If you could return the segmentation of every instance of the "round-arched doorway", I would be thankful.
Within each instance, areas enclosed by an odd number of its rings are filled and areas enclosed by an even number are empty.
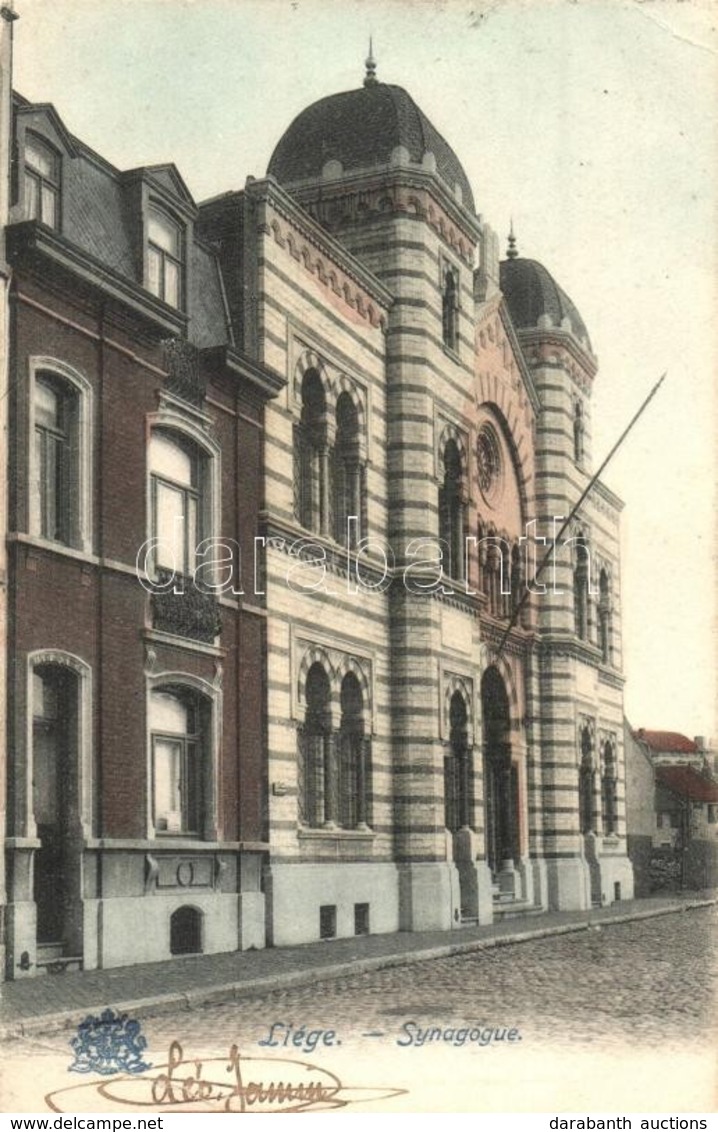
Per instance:
[[[494,665],[484,672],[481,683],[483,734],[483,753],[486,851],[489,868],[495,877],[507,865],[519,864],[518,774],[516,765],[512,762],[510,737],[511,727],[509,699],[503,677]]]

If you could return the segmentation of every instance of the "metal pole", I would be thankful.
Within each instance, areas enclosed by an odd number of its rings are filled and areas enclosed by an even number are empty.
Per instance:
[[[546,567],[558,543],[574,517],[609,463],[635,424],[657,392],[665,379],[665,372],[656,383],[617,440],[581,494],[578,500],[563,523],[557,535],[552,541],[538,567],[534,576],[534,582],[538,580]],[[496,660],[500,658],[511,631],[516,624],[531,591],[527,587],[514,609],[512,615],[500,641],[496,654]]]

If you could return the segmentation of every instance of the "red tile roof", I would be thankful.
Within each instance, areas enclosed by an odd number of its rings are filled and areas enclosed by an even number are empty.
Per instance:
[[[656,778],[658,783],[666,787],[676,794],[694,801],[714,803],[718,802],[718,783],[702,775],[692,767],[676,766],[662,766],[656,768]]]
[[[679,732],[648,730],[641,728],[633,732],[634,738],[640,741],[644,741],[651,749],[657,752],[673,752],[687,754],[693,754],[698,752],[698,748],[695,742]]]

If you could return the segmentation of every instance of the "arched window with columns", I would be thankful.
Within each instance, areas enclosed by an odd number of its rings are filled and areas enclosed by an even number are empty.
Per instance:
[[[458,331],[459,299],[458,272],[454,267],[446,267],[444,273],[442,297],[442,332],[444,345],[453,351],[457,352],[459,338]]]
[[[607,570],[605,568],[600,571],[599,580],[598,626],[598,645],[601,651],[602,659],[604,664],[610,664],[612,652],[611,627],[611,613],[610,580]]]
[[[340,696],[341,714],[338,746],[339,750],[339,824],[346,829],[364,829],[370,826],[369,804],[370,782],[369,750],[365,732],[363,693],[355,673],[348,672],[342,680]]]
[[[583,412],[583,407],[581,401],[576,401],[574,407],[573,431],[574,435],[574,459],[576,463],[582,463],[584,459],[585,451],[584,443],[585,427]]]
[[[336,435],[333,464],[334,486],[334,538],[342,545],[348,545],[352,549],[356,548],[357,541],[363,537],[364,489],[364,470],[361,459],[359,412],[349,393],[345,391],[338,396],[336,411]],[[350,516],[353,521],[349,524]]]
[[[588,723],[584,723],[580,729],[579,798],[579,812],[580,830],[583,835],[595,831],[596,817],[594,793],[595,772],[594,765],[594,743],[592,729]]]
[[[311,828],[366,830],[371,826],[371,749],[367,726],[368,705],[366,691],[356,673],[347,671],[337,689],[339,702],[337,715],[331,679],[321,659],[316,659],[309,668],[304,683],[305,716],[298,728],[298,808],[300,825]]]
[[[309,369],[304,375],[301,388],[301,409],[300,422],[295,428],[294,442],[295,478],[295,513],[298,520],[308,530],[328,536],[330,528],[330,496],[329,445],[326,395],[317,369]]]
[[[589,549],[583,535],[579,535],[576,545],[576,554],[574,566],[574,606],[575,634],[582,640],[588,640],[590,635],[590,604],[589,597],[590,563]]]
[[[602,804],[603,830],[605,834],[609,835],[618,833],[617,780],[617,766],[615,742],[611,739],[607,739],[604,744],[602,754]]]
[[[444,571],[448,576],[457,580],[462,580],[464,576],[464,512],[463,467],[462,456],[456,441],[452,437],[446,441],[443,452],[443,477],[439,492],[439,536],[442,543],[442,559]]]
[[[471,828],[473,824],[473,776],[472,753],[469,746],[467,705],[461,691],[456,690],[451,697],[449,712],[450,733],[449,738],[449,750],[445,756],[445,824],[448,831],[455,832],[462,828]]]
[[[317,827],[336,824],[336,792],[334,786],[334,760],[331,710],[331,692],[329,678],[322,664],[317,660],[310,668],[306,676],[305,693],[306,706],[304,720],[299,730],[298,773],[299,823],[309,827]]]

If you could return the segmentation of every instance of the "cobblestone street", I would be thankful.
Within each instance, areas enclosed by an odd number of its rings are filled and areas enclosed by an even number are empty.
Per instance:
[[[385,1041],[408,1040],[402,1025],[414,1020],[419,1028],[475,1026],[516,1027],[524,1042],[623,1047],[627,1041],[647,1047],[710,1043],[715,1019],[715,910],[705,908],[674,915],[613,925],[442,959],[431,960],[329,980],[256,998],[147,1019],[144,1027],[154,1046],[168,1043],[179,1030],[196,1046],[211,1046],[219,1034],[239,1034],[248,1046],[265,1037],[272,1022],[335,1030],[344,1045],[370,1031],[381,1031]],[[42,1041],[48,1046],[67,1046],[66,1034],[52,1034]]]
[[[681,1046],[694,1039],[708,1041],[715,1014],[714,914],[708,908],[681,915],[634,922],[369,973],[266,996],[262,999],[199,1010],[187,1028],[195,1041],[204,1042],[241,1024],[242,1034],[257,1041],[274,1021],[335,1029],[344,1040],[372,1029],[398,1037],[404,1021],[415,1020],[420,1027],[477,1025],[517,1027],[526,1042],[616,1043],[675,1044]],[[157,1019],[152,1024],[153,1035],[170,1037],[177,1020]]]
[[[180,1041],[185,1067],[178,1074],[206,1073],[226,1063],[229,1049],[236,1042],[254,1072],[286,1073],[288,1064],[319,1066],[340,1076],[343,1103],[373,1111],[384,1102],[393,1110],[434,1111],[669,1111],[709,1111],[713,1103],[715,1024],[715,909],[706,906],[679,913],[592,927],[585,930],[330,978],[326,975],[309,984],[242,999],[148,1013],[140,1022],[148,1042],[149,1084],[138,1081],[137,1088],[149,1091],[154,1074],[163,1073],[171,1043]],[[36,1111],[59,1105],[59,1111],[127,1111],[111,1088],[100,1095],[92,1079],[68,1073],[75,1026],[43,1032],[39,1024],[33,1035],[14,1039],[7,1047],[2,1099],[7,1111]],[[478,1038],[490,1031],[503,1037],[484,1045]],[[420,1045],[419,1038],[431,1030],[440,1035]],[[265,1045],[271,1033],[278,1044]]]

